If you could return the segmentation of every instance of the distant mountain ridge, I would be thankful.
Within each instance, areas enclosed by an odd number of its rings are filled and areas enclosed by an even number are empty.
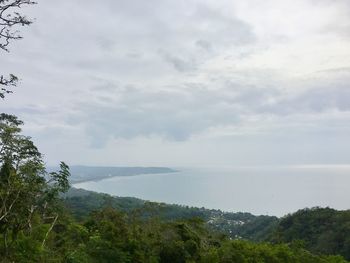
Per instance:
[[[79,165],[75,166],[70,166],[70,173],[71,171],[70,181],[72,184],[84,182],[89,181],[97,181],[108,178],[118,176],[133,176],[145,174],[159,174],[174,173],[179,171],[166,167],[124,167],[102,166],[86,166]],[[58,170],[54,166],[47,169],[53,171]]]

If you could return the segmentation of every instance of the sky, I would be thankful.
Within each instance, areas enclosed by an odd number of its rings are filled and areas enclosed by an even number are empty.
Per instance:
[[[39,0],[37,5],[22,10],[28,17],[35,18],[35,22],[27,28],[21,28],[22,40],[10,43],[10,53],[0,52],[0,74],[12,73],[20,77],[20,83],[13,93],[0,102],[0,111],[17,115],[24,123],[23,132],[31,137],[45,157],[47,164],[54,165],[62,160],[72,165],[151,166],[243,166],[266,165],[325,165],[350,164],[350,0],[234,0],[171,0],[103,0],[99,1],[85,0]]]

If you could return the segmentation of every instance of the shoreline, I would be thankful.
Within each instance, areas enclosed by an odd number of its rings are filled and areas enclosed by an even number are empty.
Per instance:
[[[145,173],[134,174],[124,175],[112,175],[102,176],[94,178],[84,179],[75,181],[70,181],[70,184],[75,187],[75,185],[83,183],[92,182],[100,182],[100,181],[112,178],[121,177],[132,177],[137,176],[152,175],[171,174],[180,172],[179,170],[175,170],[171,169],[172,171],[163,172]]]

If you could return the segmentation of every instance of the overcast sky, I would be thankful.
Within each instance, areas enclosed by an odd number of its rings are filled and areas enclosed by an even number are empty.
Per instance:
[[[35,23],[22,30],[23,40],[11,44],[10,53],[0,52],[0,74],[14,73],[22,79],[15,93],[0,102],[1,111],[18,115],[25,123],[24,132],[32,137],[50,166],[63,159],[69,164],[102,165],[211,166],[222,165],[350,164],[350,0],[205,0],[99,0],[42,0],[36,5],[22,11],[35,19]]]

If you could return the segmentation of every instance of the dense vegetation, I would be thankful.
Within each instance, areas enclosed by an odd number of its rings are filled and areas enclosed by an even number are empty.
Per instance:
[[[255,216],[248,213],[229,213],[218,210],[213,210],[183,206],[148,202],[136,198],[118,197],[113,197],[109,195],[96,193],[80,189],[71,189],[66,196],[65,201],[66,205],[73,211],[73,215],[78,219],[86,218],[93,211],[99,209],[107,204],[117,209],[129,214],[133,211],[138,211],[139,215],[143,218],[155,217],[164,222],[170,222],[176,220],[183,220],[190,219],[194,217],[201,218],[205,224],[207,228],[224,234],[232,239],[255,241],[267,241],[277,244],[287,244],[302,247],[317,254],[340,255],[350,260],[350,211],[339,211],[328,208],[320,208],[304,209],[279,219],[275,217],[265,216]]]
[[[50,234],[44,247],[40,244],[49,226],[41,223],[35,226],[31,235],[19,235],[11,253],[2,256],[2,262],[110,262],[132,263],[157,262],[165,263],[206,262],[211,263],[220,262],[224,263],[235,262],[298,262],[303,263],[320,262],[347,262],[339,256],[317,256],[298,246],[289,246],[284,244],[276,245],[265,243],[251,243],[244,241],[232,241],[222,235],[209,231],[200,219],[183,220],[172,222],[163,222],[156,219],[141,220],[137,215],[127,215],[112,208],[106,208],[91,214],[84,222],[79,223],[73,220],[68,216],[63,216],[57,221]]]
[[[68,190],[69,186],[68,180],[69,170],[67,164],[61,163],[61,170],[58,172],[47,173],[45,169],[41,154],[35,146],[29,137],[22,135],[20,126],[24,123],[14,116],[2,113],[0,116],[0,199],[0,240],[2,241],[0,245],[0,258],[6,259],[19,252],[23,253],[26,252],[26,244],[36,240],[37,235],[40,235],[40,246],[37,242],[38,247],[44,250],[49,235],[60,216],[59,209],[59,194]]]
[[[195,217],[200,218],[206,223],[208,227],[216,231],[220,231],[233,239],[246,239],[254,241],[261,241],[265,240],[267,235],[274,229],[278,221],[277,217],[269,216],[255,216],[249,213],[244,213],[240,212],[236,213],[224,212],[220,210],[192,207],[170,204],[150,202],[135,198],[129,197],[116,197],[105,194],[79,189],[72,188],[64,195],[65,199],[64,201],[66,205],[72,212],[75,218],[79,220],[86,218],[91,212],[99,209],[107,205],[127,213],[133,212],[136,208],[143,218],[156,217],[163,221],[172,221],[177,220],[190,219]]]
[[[328,208],[314,208],[312,209],[304,209],[282,218],[277,227],[274,231],[270,239],[271,241],[279,243],[289,243],[298,240],[307,249],[315,253],[330,254],[339,254],[350,260],[350,210],[344,211],[339,211]]]

